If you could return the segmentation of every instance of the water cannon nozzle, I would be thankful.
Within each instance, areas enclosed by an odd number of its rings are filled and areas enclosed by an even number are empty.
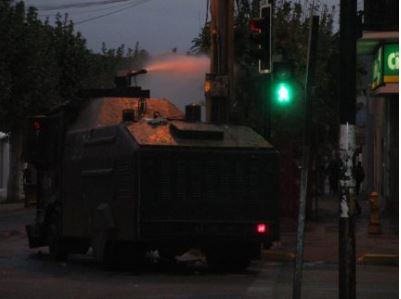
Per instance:
[[[143,74],[146,74],[148,71],[146,69],[142,69],[140,70],[133,70],[128,73],[129,76],[135,76]]]

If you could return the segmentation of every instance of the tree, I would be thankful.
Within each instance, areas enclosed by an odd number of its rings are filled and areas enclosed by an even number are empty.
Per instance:
[[[84,86],[86,88],[112,88],[114,85],[114,78],[119,70],[140,69],[144,66],[149,59],[149,54],[145,49],[141,49],[137,41],[134,49],[128,48],[126,51],[125,45],[122,45],[116,49],[109,49],[103,42],[101,53],[92,53],[89,58],[89,69]]]
[[[48,76],[48,74],[57,72],[57,66],[52,59],[56,56],[50,46],[52,42],[48,35],[48,27],[39,21],[33,7],[26,11],[23,1],[12,6],[11,1],[2,1],[0,5],[0,48],[2,55],[0,59],[0,95],[0,130],[10,132],[10,170],[7,196],[9,200],[17,199],[19,195],[19,180],[22,169],[21,155],[22,149],[22,130],[25,118],[29,114],[38,112],[58,99],[56,89],[58,84],[56,76]]]
[[[47,21],[43,22],[39,20],[35,7],[25,8],[24,2],[15,3],[10,0],[2,0],[0,5],[0,131],[8,132],[10,136],[10,171],[7,192],[7,200],[15,200],[19,198],[22,169],[22,138],[25,121],[28,116],[45,113],[48,109],[67,100],[79,101],[77,94],[80,89],[92,87],[110,87],[118,68],[138,64],[140,59],[146,59],[148,53],[137,45],[135,51],[131,51],[129,56],[125,56],[125,49],[123,45],[117,49],[104,49],[103,54],[93,54],[86,46],[86,41],[79,32],[75,32],[73,24],[66,15],[63,19],[59,14],[53,27]]]
[[[271,113],[272,121],[272,131],[271,142],[282,154],[282,170],[286,179],[282,181],[288,184],[281,189],[286,189],[292,192],[288,197],[294,198],[296,187],[291,191],[289,185],[295,186],[296,177],[298,170],[296,164],[301,154],[301,142],[304,113],[304,108],[303,90],[305,77],[309,28],[310,7],[303,6],[298,2],[284,0],[275,2],[273,17],[272,52],[273,56],[281,56],[284,61],[288,61],[293,63],[297,95],[293,102],[292,107],[288,107],[284,110],[272,105]],[[236,0],[235,27],[235,93],[231,109],[237,116],[242,124],[248,125],[263,134],[266,117],[263,113],[263,106],[271,100],[266,91],[268,84],[258,73],[256,62],[252,54],[248,25],[250,18],[259,17],[259,0]],[[319,7],[314,6],[313,12],[320,12],[319,39],[316,67],[316,78],[313,95],[313,118],[314,128],[323,128],[313,132],[314,148],[313,152],[318,152],[326,154],[336,141],[335,136],[328,135],[325,129],[334,133],[338,126],[337,86],[336,85],[338,73],[337,62],[338,52],[337,37],[333,30],[333,20],[334,8],[329,9],[327,6]],[[210,44],[207,38],[210,29],[205,26],[199,36],[193,40],[193,48],[199,52],[209,53]],[[292,202],[288,205],[296,207],[296,203]]]
[[[191,53],[194,54],[208,54],[210,49],[211,44],[210,37],[210,22],[207,22],[203,28],[200,34],[192,40]]]
[[[291,1],[281,1],[274,7],[273,22],[273,39],[272,43],[273,55],[280,55],[285,60],[293,62],[295,75],[299,92],[299,96],[294,108],[285,112],[273,110],[273,133],[277,138],[283,132],[290,133],[294,136],[300,136],[299,128],[301,128],[303,115],[302,110],[302,89],[304,85],[307,53],[309,26],[309,14],[310,8]],[[250,47],[248,26],[250,18],[257,17],[259,13],[259,0],[236,0],[235,23],[235,64],[236,70],[235,97],[232,109],[240,113],[242,122],[262,132],[264,120],[261,107],[263,103],[254,100],[259,99],[265,101],[269,99],[261,99],[259,87],[262,81],[257,71],[256,61],[252,56],[252,51]],[[330,9],[326,6],[321,7],[314,6],[314,11],[320,10],[320,22],[318,56],[316,75],[319,79],[316,83],[314,91],[315,122],[327,124],[328,120],[330,126],[337,126],[337,92],[332,82],[336,82],[337,70],[335,62],[338,54],[336,36],[333,31],[333,21],[334,7]],[[210,25],[206,24],[199,35],[192,42],[192,51],[196,53],[210,53]]]

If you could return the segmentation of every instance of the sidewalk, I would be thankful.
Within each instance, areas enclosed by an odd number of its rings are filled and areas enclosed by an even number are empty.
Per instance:
[[[391,222],[389,218],[382,215],[382,235],[368,235],[368,228],[370,207],[366,196],[359,201],[362,208],[362,214],[356,217],[355,231],[356,241],[356,255],[358,263],[371,264],[383,264],[398,265],[398,252],[399,248],[398,225]],[[318,219],[311,219],[307,221],[306,226],[304,244],[304,262],[319,262],[338,263],[338,199],[329,196],[325,196],[319,200]],[[294,259],[296,251],[296,239],[297,219],[281,219],[281,242],[271,249],[264,252],[265,260],[290,261]]]
[[[24,202],[20,201],[22,202],[14,202],[10,203],[6,202],[0,202],[0,213],[5,212],[5,213],[10,212],[11,212],[24,209],[25,207],[26,209]]]

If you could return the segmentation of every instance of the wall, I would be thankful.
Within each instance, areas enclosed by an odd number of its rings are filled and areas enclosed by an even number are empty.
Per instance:
[[[8,137],[4,135],[1,135],[0,138],[0,201],[4,201],[6,199],[7,189],[7,185],[9,169],[9,148]]]

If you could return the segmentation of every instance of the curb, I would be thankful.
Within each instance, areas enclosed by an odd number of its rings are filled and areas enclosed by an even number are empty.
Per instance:
[[[381,265],[398,266],[399,264],[399,257],[398,255],[390,254],[365,254],[363,255],[357,259],[358,264],[375,265]]]
[[[370,265],[376,265],[395,266],[399,266],[399,256],[392,254],[365,254],[357,259],[357,264]],[[282,262],[291,262],[295,260],[295,253],[288,251],[277,251],[267,250],[262,253],[262,259],[267,261]]]
[[[294,260],[295,259],[295,255],[293,252],[285,251],[277,251],[267,250],[262,252],[262,256],[263,260],[273,261],[280,262],[289,262]]]
[[[24,203],[0,203],[0,212],[11,212],[20,210],[25,209]]]

